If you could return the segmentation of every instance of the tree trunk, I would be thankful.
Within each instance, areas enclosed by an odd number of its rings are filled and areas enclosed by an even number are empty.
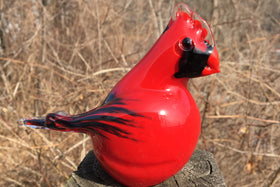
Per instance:
[[[201,187],[218,187],[225,187],[226,185],[224,181],[221,173],[217,166],[215,159],[211,153],[199,150],[196,150],[189,161],[184,167],[184,168],[175,175],[170,178],[162,183],[155,186],[156,187],[187,187],[185,186],[192,187],[198,186]],[[83,160],[78,167],[78,171],[75,171],[65,185],[65,187],[86,187],[88,186],[101,187],[110,186],[119,187],[123,186],[116,181],[111,177],[106,172],[101,166],[98,162],[93,152],[94,151],[90,151]]]

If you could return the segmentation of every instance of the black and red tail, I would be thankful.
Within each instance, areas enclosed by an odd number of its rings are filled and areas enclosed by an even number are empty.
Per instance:
[[[122,99],[110,96],[110,101],[105,102],[102,106],[82,114],[74,115],[68,115],[62,112],[52,113],[48,114],[45,118],[34,118],[22,119],[19,121],[21,125],[29,126],[35,128],[44,129],[48,129],[60,131],[68,131],[84,133],[97,134],[106,137],[106,134],[112,134],[124,138],[129,138],[130,133],[127,127],[136,127],[133,123],[135,117],[144,117],[126,108],[125,101]]]

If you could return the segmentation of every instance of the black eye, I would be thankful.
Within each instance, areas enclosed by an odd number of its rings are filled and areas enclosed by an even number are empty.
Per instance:
[[[206,46],[210,46],[209,41],[205,40],[204,39],[204,44],[205,42]]]
[[[182,45],[184,48],[184,50],[192,50],[194,46],[192,39],[191,39],[187,37],[182,40]]]

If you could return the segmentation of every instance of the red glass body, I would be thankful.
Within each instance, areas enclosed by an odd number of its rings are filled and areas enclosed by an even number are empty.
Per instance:
[[[190,158],[196,146],[200,132],[200,114],[195,102],[187,88],[188,79],[183,72],[188,67],[200,70],[201,65],[187,63],[206,63],[198,76],[204,76],[219,72],[219,60],[216,48],[205,39],[208,34],[213,41],[211,30],[203,27],[201,17],[201,22],[193,19],[194,14],[182,3],[176,11],[175,17],[171,18],[167,29],[141,61],[114,87],[102,106],[85,113],[77,115],[63,115],[59,113],[53,113],[44,118],[23,120],[25,125],[29,125],[63,131],[71,131],[87,133],[91,136],[95,154],[100,163],[109,174],[118,181],[128,186],[150,186],[155,185],[169,178],[182,168]],[[186,50],[187,44],[182,43],[183,38],[188,42],[192,41],[195,48]],[[173,75],[180,70],[179,78]],[[193,73],[189,71],[189,75],[198,75]],[[186,9],[185,13],[182,9]]]
[[[122,127],[129,132],[135,141],[128,139],[121,138],[111,134],[106,134],[107,138],[92,134],[92,140],[95,154],[100,163],[110,175],[120,182],[128,186],[149,186],[157,184],[165,180],[173,175],[181,169],[187,162],[191,156],[195,148],[200,132],[200,117],[198,109],[192,97],[186,87],[186,79],[175,83],[171,80],[170,84],[162,85],[161,89],[152,89],[153,80],[144,82],[141,87],[133,88],[135,84],[131,87],[122,84],[128,80],[125,78],[113,89],[117,91],[117,96],[125,97],[127,101],[125,103],[127,107],[131,107],[135,112],[140,113],[146,117],[140,117],[132,119],[135,127]],[[124,86],[126,87],[124,91],[119,91],[118,89]],[[123,116],[120,114],[122,118],[129,119],[132,116]]]
[[[143,59],[113,88],[112,93],[116,93],[116,97],[125,98],[125,107],[133,109],[134,112],[139,113],[146,117],[132,119],[135,127],[124,127],[137,141],[129,140],[107,133],[108,139],[96,135],[92,135],[92,140],[94,147],[94,151],[101,165],[107,170],[109,174],[122,183],[128,186],[149,186],[157,184],[172,176],[184,166],[192,155],[198,140],[200,132],[200,114],[195,102],[187,88],[187,84],[188,78],[184,78],[178,79],[173,76],[177,69],[177,63],[181,57],[176,48],[176,43],[189,34],[187,28],[184,27],[185,19],[177,19],[177,21],[166,31]],[[128,116],[118,116],[127,119],[132,117]]]

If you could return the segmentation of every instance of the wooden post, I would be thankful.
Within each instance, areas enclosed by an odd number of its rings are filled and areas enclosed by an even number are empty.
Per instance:
[[[216,162],[212,154],[206,151],[196,150],[191,158],[184,168],[175,175],[162,183],[155,186],[156,187],[193,187],[197,186],[204,187],[225,187],[226,185],[224,181],[221,173],[217,166]],[[65,187],[86,187],[90,186],[99,187],[119,187],[123,186],[111,177],[107,173],[101,166],[98,162],[93,152],[94,151],[90,151],[83,160],[78,167],[78,170],[74,172],[70,178],[65,185]]]

